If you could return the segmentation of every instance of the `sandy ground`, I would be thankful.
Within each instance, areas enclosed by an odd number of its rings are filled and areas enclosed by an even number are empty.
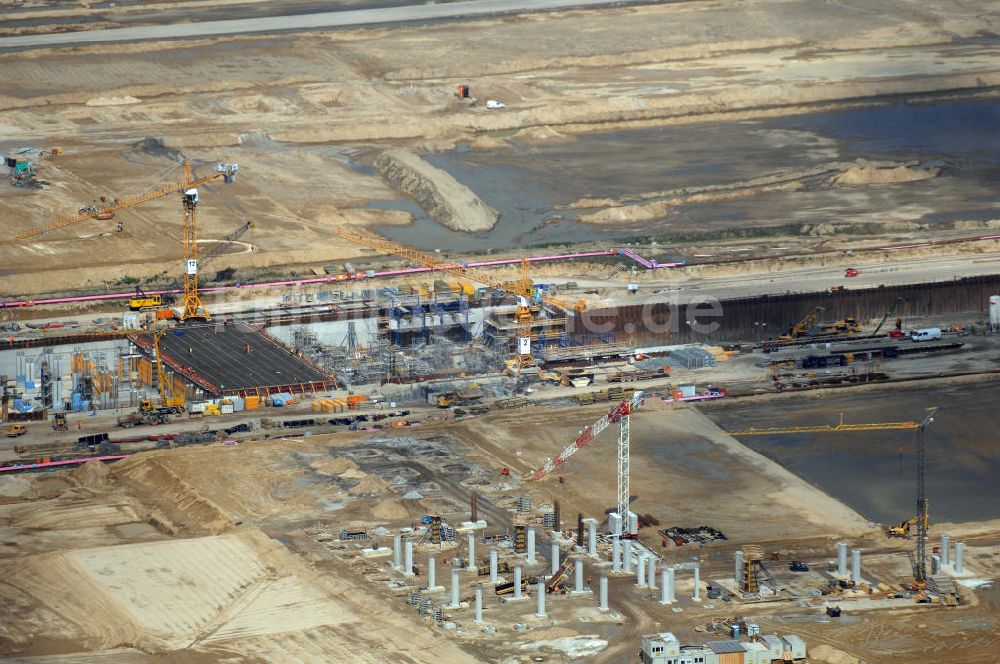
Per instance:
[[[405,652],[406,661],[516,661],[537,651],[559,662],[585,655],[592,661],[614,662],[633,650],[639,634],[666,627],[691,640],[702,638],[695,628],[706,620],[730,614],[736,607],[691,603],[689,574],[679,575],[682,614],[661,606],[624,576],[612,578],[612,615],[595,612],[592,596],[550,598],[551,621],[533,618],[534,602],[499,604],[488,595],[485,616],[498,632],[485,636],[471,621],[470,607],[448,611],[452,631],[430,630],[403,601],[424,577],[408,580],[388,572],[385,559],[360,556],[360,547],[336,541],[339,527],[403,526],[434,510],[453,523],[466,518],[469,486],[480,492],[485,517],[495,527],[511,514],[514,496],[528,495],[542,512],[556,496],[562,504],[564,527],[572,527],[577,512],[600,517],[614,500],[614,436],[609,431],[580,451],[559,472],[565,481],[524,482],[517,476],[574,437],[583,420],[596,419],[605,406],[556,410],[537,408],[450,423],[436,423],[386,436],[350,433],[152,452],[109,467],[87,465],[71,472],[5,477],[0,484],[0,592],[9,615],[0,634],[0,653],[50,656],[42,662],[142,661],[146,658],[192,661],[313,661],[345,658],[360,648],[373,661]],[[872,552],[867,572],[892,582],[906,573],[905,542],[888,541],[853,511],[725,435],[698,411],[648,402],[633,418],[633,510],[657,516],[663,525],[711,525],[725,532],[730,541],[700,549],[662,548],[657,534],[643,529],[642,540],[672,563],[701,560],[704,580],[725,579],[731,572],[732,547],[752,541],[819,567],[831,556],[834,538],[845,537]],[[939,641],[958,644],[969,662],[981,662],[961,631],[948,632],[948,624],[975,631],[994,605],[987,594],[979,606],[952,613],[920,611],[921,621],[936,625],[933,636],[914,630],[912,611],[856,614],[842,625],[816,622],[789,603],[745,607],[769,631],[807,634],[811,646],[828,644],[876,663],[889,646],[875,635],[885,633],[909,639],[892,644],[899,661],[916,661]],[[965,535],[970,576],[991,578],[1000,559],[995,530]],[[449,555],[465,555],[464,543],[439,551],[420,542],[414,558],[421,567],[427,553],[438,553],[438,581],[447,583],[445,561]],[[401,494],[416,485],[426,494],[421,501],[403,500]],[[434,446],[412,455],[408,435]],[[471,596],[475,578],[462,573],[462,597]],[[419,477],[399,483],[403,466],[417,470]],[[598,572],[592,561],[583,562],[589,579]],[[774,570],[795,587],[803,585],[779,569]],[[512,627],[519,620],[529,627],[523,634]],[[498,473],[504,465],[515,471],[510,478]]]
[[[988,45],[973,41],[996,19],[988,6],[916,7],[888,0],[878,7],[831,8],[800,1],[761,0],[735,8],[709,2],[566,12],[401,28],[92,47],[0,54],[7,79],[1,98],[0,148],[63,146],[65,153],[40,163],[41,190],[1,189],[0,200],[11,211],[10,228],[19,231],[72,214],[97,196],[131,194],[177,178],[170,164],[182,152],[203,172],[226,160],[241,163],[237,184],[206,186],[200,216],[202,238],[223,237],[249,218],[257,224],[249,240],[257,251],[225,258],[227,266],[247,268],[269,265],[311,264],[360,255],[356,249],[328,239],[333,224],[406,224],[408,212],[362,208],[373,201],[397,201],[398,195],[367,166],[379,151],[400,145],[430,153],[478,138],[502,147],[507,136],[543,142],[579,132],[794,113],[884,97],[976,87],[988,93],[997,73]],[[111,223],[86,222],[23,246],[0,246],[8,291],[33,292],[177,272],[181,216],[172,197],[120,212],[126,231],[116,234]],[[453,95],[456,82],[470,82],[477,105],[470,106]],[[489,97],[508,102],[503,112],[486,111],[481,103]],[[55,8],[40,5],[30,19],[41,25]],[[205,8],[190,3],[174,8],[178,12]],[[132,13],[136,8],[126,5],[111,15]]]

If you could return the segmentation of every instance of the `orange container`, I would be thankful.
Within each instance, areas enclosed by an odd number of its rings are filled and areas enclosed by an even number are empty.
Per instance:
[[[258,409],[260,405],[260,400],[259,396],[246,396],[244,403],[245,409],[248,410]]]

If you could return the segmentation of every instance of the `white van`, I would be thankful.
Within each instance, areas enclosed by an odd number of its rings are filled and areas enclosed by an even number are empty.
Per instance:
[[[924,328],[913,331],[911,334],[911,340],[915,342],[937,340],[942,338],[942,333],[940,328]]]

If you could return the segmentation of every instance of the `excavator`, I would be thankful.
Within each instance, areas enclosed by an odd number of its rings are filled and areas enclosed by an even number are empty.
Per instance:
[[[801,336],[807,333],[811,327],[817,322],[820,313],[824,311],[823,307],[816,307],[808,313],[798,322],[789,329],[788,333],[779,337],[778,340],[784,342],[795,341]]]
[[[899,296],[887,310],[885,314],[872,333],[873,337],[878,335],[880,331],[898,304],[906,302],[906,298]],[[893,338],[899,338],[903,336],[902,327],[902,319],[898,316],[895,320],[895,329],[889,332],[889,336]]]
[[[918,515],[904,521],[895,526],[891,526],[886,529],[887,536],[892,537],[906,538],[910,536],[911,528],[919,523],[920,516]],[[924,525],[926,530],[929,518],[925,515],[925,521]]]
[[[145,311],[159,308],[163,306],[172,304],[174,300],[173,296],[158,294],[147,294],[138,286],[135,287],[135,295],[129,298],[129,309],[133,311]]]

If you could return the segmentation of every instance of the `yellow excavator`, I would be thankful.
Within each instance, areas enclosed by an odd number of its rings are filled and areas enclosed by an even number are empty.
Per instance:
[[[897,525],[888,527],[885,533],[890,537],[906,538],[910,536],[910,532],[912,527],[918,524],[921,516],[918,515],[904,521]],[[929,519],[926,515],[924,526],[926,531]]]
[[[160,294],[147,294],[138,286],[136,285],[135,294],[129,298],[129,309],[133,311],[145,311],[158,308],[173,303],[173,298],[169,296],[165,297]]]
[[[816,307],[808,313],[798,322],[789,329],[788,333],[779,337],[779,341],[795,341],[801,336],[807,333],[811,327],[818,321],[819,314],[824,311],[823,307]]]

